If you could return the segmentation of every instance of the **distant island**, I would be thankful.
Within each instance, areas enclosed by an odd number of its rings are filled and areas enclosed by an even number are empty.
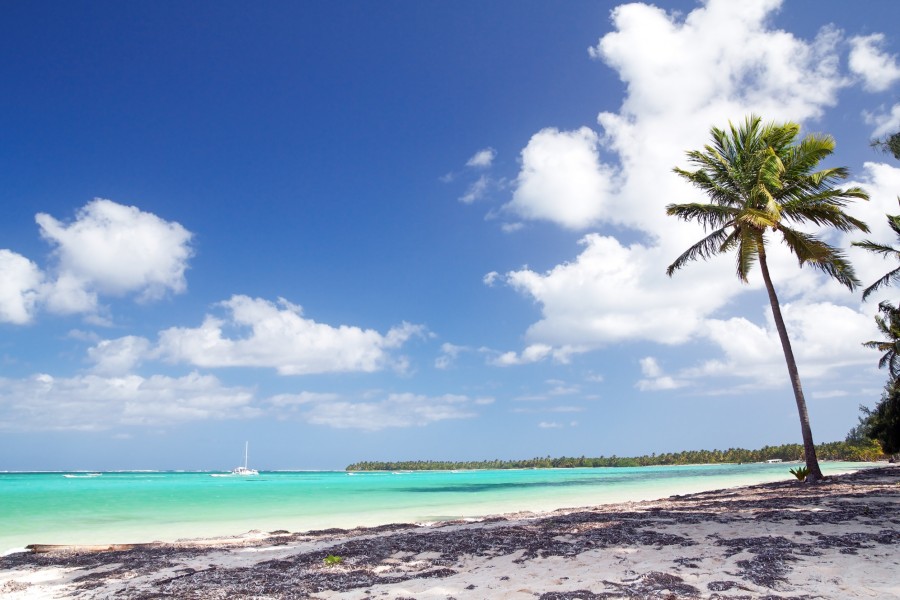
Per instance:
[[[725,450],[693,450],[674,453],[654,454],[635,457],[602,456],[594,458],[586,457],[540,457],[518,460],[450,461],[423,460],[407,461],[360,461],[347,466],[345,471],[388,471],[502,469],[551,468],[635,467],[646,466],[764,462],[769,460],[798,461],[803,459],[803,447],[799,444],[785,444],[778,446],[768,446],[755,450],[732,448]],[[864,462],[886,458],[877,442],[870,441],[855,443],[841,441],[815,445],[819,459]]]

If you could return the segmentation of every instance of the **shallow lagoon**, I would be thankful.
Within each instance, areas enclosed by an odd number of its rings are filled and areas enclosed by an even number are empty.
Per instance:
[[[348,528],[398,522],[426,522],[522,511],[541,511],[625,501],[653,499],[679,494],[791,479],[789,463],[773,464],[662,466],[658,467],[400,472],[264,472],[254,477],[212,477],[210,473],[160,472],[107,472],[97,476],[66,477],[64,473],[0,473],[0,554],[32,543],[60,544],[131,543],[241,534],[254,529],[299,531],[337,527]],[[874,465],[869,463],[822,462],[825,475],[847,472]]]

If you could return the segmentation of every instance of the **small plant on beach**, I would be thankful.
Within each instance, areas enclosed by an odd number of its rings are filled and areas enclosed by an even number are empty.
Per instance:
[[[810,471],[806,466],[802,466],[795,469],[789,469],[790,473],[794,475],[799,481],[805,481]]]
[[[325,557],[323,561],[326,566],[330,567],[339,565],[343,562],[343,558],[340,556],[330,554]]]

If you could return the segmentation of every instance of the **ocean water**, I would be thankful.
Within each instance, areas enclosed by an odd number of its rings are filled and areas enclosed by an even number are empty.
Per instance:
[[[282,528],[293,532],[336,527],[347,528],[402,522],[429,522],[520,511],[539,511],[654,498],[793,478],[788,471],[795,464],[775,464],[715,465],[621,468],[349,473],[342,472],[264,472],[254,477],[213,477],[210,473],[178,472],[105,472],[96,476],[83,473],[0,473],[0,554],[22,549],[28,544],[85,544],[132,543],[243,534],[251,530],[270,531]],[[822,466],[824,474],[836,474],[871,467],[871,463],[824,462]]]

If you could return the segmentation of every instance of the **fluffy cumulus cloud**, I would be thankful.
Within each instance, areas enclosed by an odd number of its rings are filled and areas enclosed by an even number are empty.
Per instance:
[[[842,367],[855,367],[857,371],[873,364],[873,353],[860,344],[860,340],[876,339],[878,335],[872,318],[853,309],[828,303],[790,303],[782,305],[782,311],[802,378],[821,379],[829,378],[836,379]],[[708,361],[683,373],[686,377],[735,376],[752,380],[757,387],[772,387],[784,384],[786,373],[781,345],[769,310],[764,310],[764,325],[758,325],[741,316],[723,320],[711,319],[706,323],[708,339],[722,349],[723,357]]]
[[[589,234],[580,241],[584,249],[574,262],[562,264],[544,273],[526,269],[506,273],[507,283],[532,298],[542,306],[543,318],[528,329],[527,337],[532,343],[590,348],[616,341],[643,339],[670,344],[686,342],[699,329],[703,314],[719,309],[740,286],[730,273],[730,264],[723,269],[711,263],[697,265],[695,277],[667,278],[664,265],[677,256],[676,251],[636,244],[625,247],[614,237]]]
[[[871,35],[854,37],[849,40],[852,47],[849,57],[849,66],[852,72],[860,76],[863,80],[865,88],[871,91],[885,91],[900,79],[900,69],[896,55],[888,55],[881,50],[885,40],[883,33],[876,33]]]
[[[6,322],[16,324],[26,324],[32,320],[44,278],[40,269],[32,262],[25,257],[5,249],[0,249],[0,279],[3,283],[0,287],[0,322]]]
[[[472,398],[460,395],[427,396],[409,393],[393,393],[379,398],[372,394],[360,400],[353,400],[329,395],[304,393],[296,395],[281,395],[272,399],[272,403],[280,408],[289,407],[301,419],[312,424],[342,429],[356,429],[374,431],[390,428],[399,428],[428,425],[439,421],[472,418],[477,415],[477,407],[492,403],[492,398]]]
[[[674,166],[689,167],[684,152],[707,144],[710,126],[724,126],[755,112],[770,120],[810,123],[837,104],[838,93],[855,80],[840,67],[846,46],[838,29],[826,26],[812,39],[802,39],[770,25],[780,0],[745,2],[710,0],[687,14],[672,13],[645,3],[620,5],[611,12],[612,30],[588,51],[592,58],[617,72],[627,92],[618,111],[599,113],[596,130],[584,127],[573,131],[546,129],[535,133],[521,154],[521,168],[507,209],[522,219],[548,222],[573,230],[595,229],[581,237],[581,252],[572,260],[543,271],[524,268],[490,276],[486,283],[504,282],[538,304],[542,316],[526,332],[526,348],[543,348],[540,360],[553,355],[545,347],[584,351],[623,341],[645,340],[669,345],[708,340],[726,348],[729,340],[712,332],[744,292],[763,287],[757,272],[746,285],[735,278],[733,258],[724,257],[693,263],[670,279],[665,267],[705,234],[700,226],[666,217],[665,205],[706,199],[671,171]],[[809,269],[798,270],[796,260],[778,243],[772,245],[769,259],[784,301],[800,308],[823,302],[812,312],[860,324],[871,319],[872,306],[859,307],[858,298]],[[896,211],[896,185],[889,194],[873,193],[872,203],[854,203],[850,211],[870,223],[883,220],[884,211]],[[816,355],[823,369],[856,363],[862,328],[844,346]],[[864,185],[878,180],[879,189],[889,190],[898,171],[892,167],[869,165]],[[894,59],[875,52],[881,43],[878,37],[852,42],[855,53],[864,48],[883,58],[882,81],[889,79]],[[685,382],[685,376],[648,375],[645,367],[643,389],[673,388]],[[812,333],[795,324],[799,347],[811,342]],[[507,364],[521,364],[528,351],[508,356]],[[858,268],[861,279],[869,277],[871,257]],[[867,81],[874,81],[874,70],[858,67],[856,74],[869,73]],[[751,324],[759,331],[770,337],[765,324]],[[850,239],[838,236],[831,239],[846,247]],[[757,366],[770,360],[754,355]],[[893,239],[874,231],[873,239]]]
[[[127,336],[113,340],[103,340],[87,350],[89,360],[94,364],[92,371],[102,375],[126,375],[132,372],[145,359],[151,355],[151,344],[149,340],[136,336]]]
[[[56,378],[47,374],[39,374],[23,380],[0,379],[0,431],[57,430],[96,431],[122,426],[145,425],[165,425],[200,420],[255,417],[261,412],[250,403],[254,395],[249,389],[224,387],[214,376],[191,373],[179,378],[158,375],[146,378],[135,375],[111,377],[94,374],[65,378]]]
[[[512,201],[505,208],[522,218],[548,220],[568,228],[581,229],[599,220],[605,209],[603,200],[609,197],[614,171],[599,161],[599,137],[593,130],[585,127],[575,131],[563,132],[550,127],[534,135],[522,153],[522,168],[517,179]]]
[[[59,314],[97,313],[100,295],[119,296],[134,294],[142,301],[156,299],[168,292],[180,293],[186,289],[185,274],[192,251],[190,245],[192,234],[178,223],[166,221],[153,214],[108,200],[95,199],[77,211],[75,220],[69,223],[61,222],[49,214],[39,213],[35,218],[43,238],[53,246],[51,264],[42,269],[28,259],[9,250],[0,249],[0,275],[7,283],[0,292],[0,321],[21,324],[31,321],[40,307]]]
[[[192,235],[180,224],[167,221],[132,206],[125,206],[108,200],[96,199],[78,211],[74,222],[66,224],[47,214],[39,213],[36,217],[42,236],[54,246],[60,272],[87,289],[110,295],[138,294],[143,299],[155,299],[168,291],[181,292],[186,288],[184,274],[192,252],[189,245]]]
[[[226,319],[208,315],[198,328],[171,328],[160,332],[157,354],[171,362],[183,362],[202,367],[272,367],[285,376],[337,372],[373,372],[389,367],[403,368],[404,361],[391,354],[412,337],[424,333],[423,327],[405,323],[384,333],[349,325],[331,326],[303,317],[302,308],[282,299],[277,304],[263,299],[237,295],[220,305],[230,313]]]

